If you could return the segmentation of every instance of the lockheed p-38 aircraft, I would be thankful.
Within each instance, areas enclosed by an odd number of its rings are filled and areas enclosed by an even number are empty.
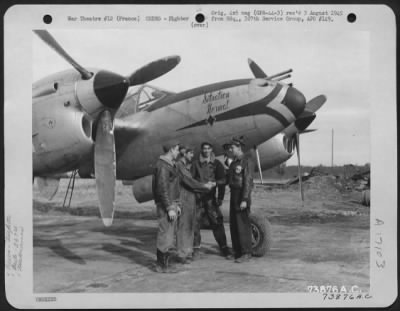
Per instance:
[[[307,103],[304,95],[291,85],[281,82],[288,77],[291,69],[268,77],[255,62],[249,60],[249,65],[255,77],[221,82],[203,86],[179,93],[170,92],[143,84],[160,76],[174,68],[181,61],[177,55],[155,61],[137,70],[127,77],[101,69],[86,68],[78,64],[46,30],[34,30],[36,34],[75,68],[51,75],[33,84],[32,94],[33,102],[33,177],[38,179],[42,185],[54,186],[58,184],[60,174],[76,170],[82,178],[95,177],[101,217],[105,226],[110,226],[113,220],[116,179],[134,181],[133,189],[137,200],[143,202],[152,199],[150,182],[153,166],[161,153],[164,142],[178,139],[182,144],[199,145],[206,140],[214,145],[214,151],[217,156],[224,154],[223,145],[233,136],[245,136],[247,150],[259,145],[258,150],[263,150],[262,146],[278,134],[285,138],[285,155],[290,157],[292,152],[288,146],[298,145],[298,134],[305,130],[315,117],[315,111],[327,100],[322,94]],[[141,85],[137,90],[128,91],[129,87]]]

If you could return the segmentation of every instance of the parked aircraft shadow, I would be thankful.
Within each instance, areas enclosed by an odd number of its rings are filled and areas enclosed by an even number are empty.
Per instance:
[[[47,247],[57,255],[66,259],[76,264],[85,265],[86,261],[82,258],[74,253],[70,250],[64,246],[63,246],[61,241],[58,239],[42,239],[35,237],[34,236],[33,242],[33,246],[36,247]]]
[[[53,211],[58,212],[69,214],[75,216],[92,216],[100,218],[100,212],[98,206],[92,205],[90,202],[85,204],[83,207],[81,202],[79,206],[72,204],[71,207],[62,207],[63,201],[51,201],[47,202],[33,199],[33,209],[41,213],[48,213]],[[140,211],[121,211],[117,210],[114,214],[114,219],[126,219],[155,220],[156,216],[152,210]]]
[[[110,227],[109,228],[103,227],[94,229],[95,232],[100,232],[106,235],[109,235],[120,238],[121,244],[137,248],[141,250],[151,252],[155,252],[156,246],[157,229],[153,227],[134,226],[130,227],[122,227]]]
[[[121,246],[122,245],[129,247],[134,247],[147,252],[155,253],[156,247],[156,240],[154,237],[154,240],[142,242],[132,241],[133,240],[120,239]]]
[[[157,228],[140,226],[135,225],[131,227],[124,226],[112,227],[101,227],[93,229],[93,231],[102,233],[106,235],[110,235],[116,237],[118,237],[122,245],[129,247],[134,247],[140,250],[147,251],[145,252],[155,253],[156,249]],[[203,251],[205,254],[216,255],[220,255],[220,251],[218,246],[215,241],[215,244],[207,243],[203,243]]]
[[[106,243],[102,244],[101,249],[111,253],[115,255],[118,255],[130,259],[131,261],[143,266],[151,270],[153,266],[155,261],[155,258],[151,257],[140,251],[134,250],[117,245],[110,243]]]

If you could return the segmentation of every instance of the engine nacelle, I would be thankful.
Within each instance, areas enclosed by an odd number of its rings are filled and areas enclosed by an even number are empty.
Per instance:
[[[152,175],[147,176],[134,181],[133,183],[132,190],[134,196],[136,200],[140,203],[146,202],[154,199],[152,189]]]
[[[45,100],[33,104],[37,106],[33,110],[33,132],[32,136],[33,146],[33,172],[34,176],[48,173],[63,172],[72,170],[77,168],[78,163],[86,156],[90,155],[93,148],[92,131],[92,121],[87,114],[75,106],[73,102],[68,101],[71,97],[66,96],[65,101],[59,97],[55,100]]]
[[[294,151],[293,140],[290,138],[282,134],[279,134],[258,146],[257,147],[260,157],[260,162],[262,170],[269,169],[286,161],[293,155]]]
[[[69,70],[51,75],[35,83],[32,88],[33,102],[33,131],[32,135],[33,147],[33,175],[39,175],[49,173],[59,173],[77,169],[79,165],[87,162],[90,157],[93,147],[93,120],[98,119],[99,114],[106,109],[116,111],[123,100],[129,85],[129,80],[117,74],[103,70],[91,70],[93,75],[88,79],[82,79],[81,75],[75,70]]]

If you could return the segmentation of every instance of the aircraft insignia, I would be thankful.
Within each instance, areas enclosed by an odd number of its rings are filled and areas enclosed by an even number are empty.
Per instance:
[[[216,120],[216,117],[215,117],[211,115],[209,115],[209,117],[205,120],[206,124],[210,124],[208,125],[212,126]]]

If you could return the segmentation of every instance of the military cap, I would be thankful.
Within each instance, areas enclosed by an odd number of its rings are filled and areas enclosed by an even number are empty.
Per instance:
[[[179,141],[177,140],[170,140],[168,141],[164,143],[163,143],[162,147],[165,153],[166,152],[167,152],[172,148],[178,145],[179,145]]]
[[[238,136],[233,136],[235,137],[232,137],[231,141],[230,141],[222,146],[224,146],[225,149],[227,147],[225,146],[232,145],[241,146],[241,147],[245,146],[244,140],[243,136],[237,137]]]

